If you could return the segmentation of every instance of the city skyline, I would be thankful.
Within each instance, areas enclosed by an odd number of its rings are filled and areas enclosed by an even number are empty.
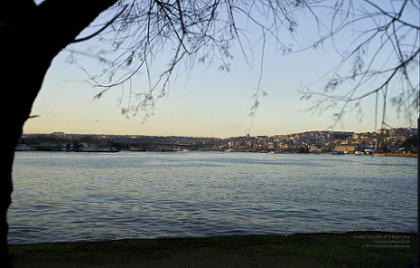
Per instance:
[[[223,138],[162,136],[120,135],[75,134],[59,132],[48,134],[24,134],[15,150],[22,151],[64,151],[87,152],[117,152],[121,150],[128,151],[212,151],[237,152],[284,153],[306,153],[351,154],[394,153],[394,156],[407,156],[412,157],[417,156],[417,141],[418,129],[404,128],[387,130],[383,128],[377,132],[368,132],[362,133],[331,131],[314,131],[284,135],[266,136],[248,136]]]
[[[55,131],[48,133],[39,132],[35,133],[23,133],[22,137],[29,135],[48,135],[60,137],[61,136],[85,136],[116,136],[139,137],[160,137],[191,138],[218,139],[225,140],[235,138],[243,138],[250,137],[254,138],[263,137],[291,136],[296,135],[323,133],[337,133],[358,134],[356,135],[364,134],[385,133],[397,131],[407,131],[417,133],[418,128],[412,127],[398,127],[389,129],[387,128],[379,129],[376,131],[362,131],[360,132],[348,130],[326,130],[328,129],[309,130],[298,132],[293,132],[281,134],[269,135],[249,135],[249,134],[237,136],[221,137],[199,136],[165,135],[153,135],[131,134],[118,134],[96,133],[74,133],[59,131]]]

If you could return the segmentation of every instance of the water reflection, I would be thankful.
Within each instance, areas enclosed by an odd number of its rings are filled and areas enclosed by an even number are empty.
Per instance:
[[[311,232],[337,232],[363,230],[396,231],[414,232],[416,228],[416,159],[317,155],[280,155],[274,154],[189,152],[185,153],[132,153],[122,152],[114,154],[18,152],[15,159],[13,204],[9,213],[10,230],[9,241],[13,243],[32,243],[39,242],[173,236],[200,236],[234,234],[249,234]]]

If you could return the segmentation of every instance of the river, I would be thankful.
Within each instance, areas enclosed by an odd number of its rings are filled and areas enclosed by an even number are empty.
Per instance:
[[[127,238],[179,237],[184,236],[194,237],[239,234],[283,234],[319,232],[372,231],[416,232],[417,224],[417,158],[408,158],[332,155],[278,154],[203,152],[181,152],[173,153],[151,152],[85,153],[63,152],[17,152],[13,170],[14,184],[13,203],[9,211],[9,243],[14,244],[66,241],[94,241]]]

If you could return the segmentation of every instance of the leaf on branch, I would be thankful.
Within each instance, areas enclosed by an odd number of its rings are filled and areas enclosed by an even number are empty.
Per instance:
[[[130,66],[132,64],[135,53],[135,51],[132,51],[130,55],[127,59],[126,62],[126,66]]]
[[[343,79],[338,76],[337,77],[331,78],[327,83],[324,88],[324,92],[331,92],[335,90],[339,86],[343,83]]]
[[[230,64],[226,63],[224,63],[219,66],[219,70],[230,72],[231,68],[230,70]]]
[[[103,91],[99,93],[97,93],[94,97],[94,99],[100,99],[102,96],[104,92]]]

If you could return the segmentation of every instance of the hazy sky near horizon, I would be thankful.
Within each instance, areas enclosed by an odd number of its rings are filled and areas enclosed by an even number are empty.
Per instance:
[[[126,134],[141,135],[224,137],[251,135],[270,135],[294,133],[310,130],[327,130],[333,123],[330,110],[322,114],[303,111],[311,106],[311,102],[300,100],[299,89],[306,85],[319,87],[319,82],[325,82],[325,74],[339,62],[339,57],[328,42],[318,48],[288,55],[284,55],[276,49],[276,43],[268,38],[266,43],[262,74],[261,87],[268,95],[259,97],[260,104],[253,118],[249,116],[260,75],[260,61],[262,42],[255,43],[254,54],[248,55],[253,63],[249,66],[237,45],[230,50],[234,58],[229,72],[219,70],[217,62],[211,66],[195,65],[191,70],[184,66],[179,69],[171,84],[167,95],[157,101],[153,116],[147,119],[144,123],[142,113],[128,119],[121,113],[120,97],[127,93],[118,88],[114,88],[105,93],[100,99],[93,99],[97,91],[88,82],[88,77],[76,64],[67,62],[71,53],[64,51],[55,58],[48,72],[32,110],[32,115],[40,115],[28,120],[24,128],[24,133],[50,133],[56,131],[62,131],[66,133]],[[360,122],[354,113],[347,114],[342,123],[335,126],[334,130],[346,130],[360,132],[375,130],[374,113],[375,97],[371,96],[362,101],[363,116]],[[310,23],[301,19],[296,38],[300,46],[304,47],[317,35]],[[398,116],[389,104],[385,121],[392,127],[410,127],[410,121],[402,114]],[[97,60],[82,56],[77,56],[77,63],[93,73],[99,69]],[[147,82],[144,73],[139,72],[133,80],[133,87],[140,87]],[[97,45],[94,41],[70,46],[81,51],[88,50],[90,46]],[[344,44],[352,41],[352,35],[340,40]],[[255,35],[256,39],[261,33],[250,29],[250,36]],[[284,30],[285,39],[293,41],[288,33]],[[412,72],[418,75],[418,68]]]

